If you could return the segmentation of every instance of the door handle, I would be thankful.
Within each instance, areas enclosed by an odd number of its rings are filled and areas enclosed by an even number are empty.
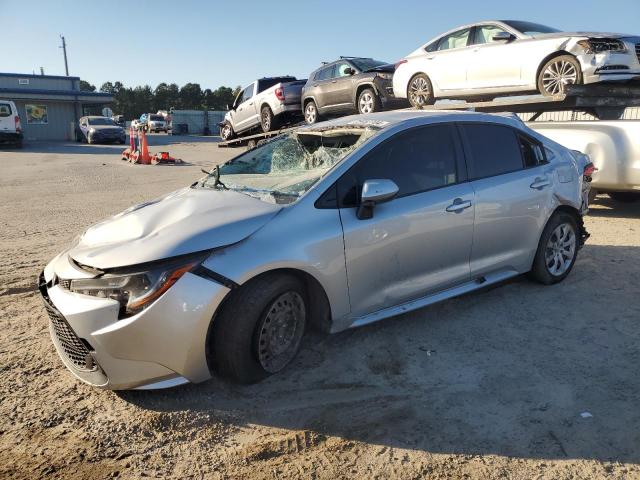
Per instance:
[[[548,178],[537,177],[534,181],[530,186],[530,188],[540,190],[550,185],[550,180],[549,182]]]
[[[330,82],[332,83],[337,83],[337,80],[333,80],[333,81]]]
[[[313,84],[313,87],[318,87],[318,84]]]
[[[471,207],[472,206],[472,202],[467,200],[468,201],[464,201],[460,198],[456,198],[451,205],[445,208],[447,212],[455,213],[459,213],[466,209]]]
[[[435,58],[434,56],[430,56],[426,57],[427,60],[431,60]]]
[[[254,104],[252,101],[249,105],[249,106],[253,106]]]

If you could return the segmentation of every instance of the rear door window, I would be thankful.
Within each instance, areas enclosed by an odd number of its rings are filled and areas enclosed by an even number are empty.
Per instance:
[[[525,168],[530,168],[547,163],[547,162],[543,146],[538,142],[521,135],[519,137],[519,142]]]
[[[453,33],[446,36],[441,39],[438,44],[438,51],[454,49],[466,47],[468,45],[471,29],[465,29]]]
[[[463,127],[469,151],[472,160],[469,167],[471,179],[479,179],[503,174],[523,169],[523,159],[519,139],[514,129],[504,125],[476,123],[470,124],[463,124]]]
[[[364,181],[371,179],[389,179],[395,182],[399,188],[398,197],[411,195],[455,184],[459,181],[458,175],[456,139],[453,129],[450,125],[431,125],[415,128],[399,133],[375,148],[346,173],[338,182],[338,194],[343,207],[356,206]]]
[[[315,79],[320,81],[325,80],[327,80],[334,77],[333,76],[334,65],[330,65],[332,66],[325,67],[323,68],[316,74]]]
[[[12,115],[12,110],[10,105],[5,103],[0,103],[0,117],[8,117]]]

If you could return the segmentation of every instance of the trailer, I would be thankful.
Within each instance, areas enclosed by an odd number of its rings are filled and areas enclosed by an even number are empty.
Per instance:
[[[420,109],[426,111],[451,110],[468,110],[489,113],[508,112],[517,114],[532,113],[528,121],[536,121],[543,113],[566,111],[582,112],[592,115],[599,120],[616,120],[621,119],[627,107],[640,107],[640,84],[611,83],[609,84],[567,85],[563,94],[548,97],[540,95],[501,97],[491,101],[477,102],[451,101],[442,101]],[[268,139],[293,130],[306,124],[304,122],[275,131],[249,135],[218,143],[219,148],[245,146],[251,148]]]

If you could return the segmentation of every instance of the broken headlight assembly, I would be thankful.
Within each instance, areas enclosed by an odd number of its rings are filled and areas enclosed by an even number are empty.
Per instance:
[[[120,305],[119,318],[125,318],[140,312],[149,306],[162,295],[186,273],[195,269],[208,255],[199,255],[158,263],[148,264],[147,269],[142,266],[110,271],[95,278],[71,280],[69,290],[76,293],[102,298],[108,298],[118,301]]]
[[[624,42],[618,39],[598,38],[590,38],[592,39],[581,40],[576,43],[584,49],[585,53],[591,54],[595,54],[608,52],[619,53],[627,53],[627,48]]]

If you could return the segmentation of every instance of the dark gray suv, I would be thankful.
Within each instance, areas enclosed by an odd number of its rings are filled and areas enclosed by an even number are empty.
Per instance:
[[[312,73],[302,91],[302,106],[306,122],[312,124],[318,121],[321,116],[326,116],[357,113],[371,113],[385,109],[402,108],[408,105],[405,99],[397,99],[393,94],[392,81],[394,69],[394,65],[368,58],[352,57],[341,57],[337,61],[326,63]]]

